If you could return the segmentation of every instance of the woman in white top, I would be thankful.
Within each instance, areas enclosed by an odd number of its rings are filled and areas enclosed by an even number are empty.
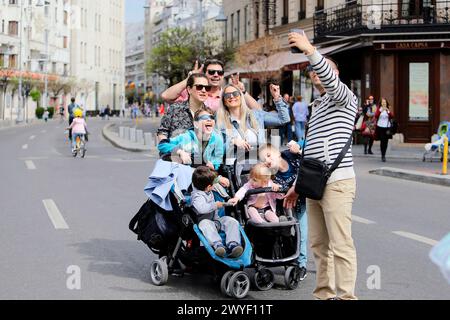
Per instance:
[[[388,131],[391,127],[391,120],[394,116],[389,103],[386,98],[382,98],[380,104],[375,114],[376,128],[376,136],[380,141],[380,146],[382,157],[382,161],[386,163],[386,153],[388,145],[388,142],[393,136],[388,134]]]

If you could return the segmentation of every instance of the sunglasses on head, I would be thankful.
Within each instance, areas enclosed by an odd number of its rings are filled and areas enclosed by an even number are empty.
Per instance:
[[[230,93],[225,93],[223,96],[225,100],[229,99],[233,97],[237,98],[238,97],[240,96],[240,92],[239,91],[235,91]]]
[[[215,117],[214,116],[209,114],[208,115],[204,114],[206,115],[201,115],[196,118],[195,121],[202,121],[211,120],[215,120]]]
[[[224,75],[224,71],[222,70],[207,70],[207,73],[212,76],[216,74],[216,72],[219,76],[223,76]]]
[[[193,86],[197,89],[195,90],[202,91],[204,88],[206,92],[210,92],[212,87],[209,85],[203,85],[197,84]]]

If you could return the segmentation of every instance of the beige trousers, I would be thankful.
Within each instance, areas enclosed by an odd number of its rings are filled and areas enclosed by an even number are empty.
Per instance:
[[[343,180],[332,183],[327,186],[322,200],[318,201],[307,199],[307,206],[309,235],[309,241],[314,257],[317,271],[316,278],[316,288],[313,293],[315,298],[323,300],[334,298],[349,300],[358,299],[355,295],[355,288],[357,273],[357,266],[356,251],[352,237],[352,207],[356,191],[356,180],[354,179]]]

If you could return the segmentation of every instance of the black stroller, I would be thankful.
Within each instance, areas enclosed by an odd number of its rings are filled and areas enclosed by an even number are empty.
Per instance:
[[[274,284],[274,274],[269,268],[281,266],[285,268],[284,281],[287,288],[293,290],[298,287],[300,280],[300,268],[298,264],[300,237],[299,222],[292,216],[292,212],[283,208],[282,200],[277,202],[277,216],[285,215],[287,220],[279,223],[257,224],[252,222],[249,218],[248,209],[246,203],[248,199],[251,195],[273,192],[271,188],[263,188],[248,191],[245,197],[237,206],[238,216],[244,217],[245,221],[245,231],[249,238],[253,246],[254,254],[253,265],[256,272],[252,280],[252,282],[257,289],[263,291],[270,290]],[[233,183],[232,190],[232,195],[249,180],[249,174],[252,167],[257,164],[257,160],[239,158],[235,162],[234,167],[227,167],[227,171],[229,178]],[[279,193],[286,193],[288,190],[280,190]]]
[[[172,205],[173,211],[165,211],[149,199],[130,222],[129,229],[138,235],[138,240],[145,242],[152,252],[160,258],[152,262],[150,270],[151,280],[154,285],[161,286],[166,284],[170,275],[183,276],[186,272],[193,273],[207,273],[212,274],[214,281],[219,282],[222,293],[230,297],[239,299],[243,298],[248,294],[250,287],[250,279],[243,269],[251,264],[252,246],[242,227],[241,235],[244,251],[240,258],[235,259],[223,258],[216,256],[213,250],[197,226],[196,216],[190,205],[190,198],[188,191],[170,193],[170,201]]]

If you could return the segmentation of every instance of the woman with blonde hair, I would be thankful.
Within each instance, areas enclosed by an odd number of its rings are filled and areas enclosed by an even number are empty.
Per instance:
[[[280,93],[280,86],[273,84],[270,85],[270,90],[278,113],[271,113],[261,110],[253,110],[249,109],[241,91],[237,86],[230,84],[224,87],[221,101],[221,105],[216,114],[216,126],[222,133],[226,135],[226,147],[230,147],[235,146],[239,149],[248,151],[252,148],[262,144],[266,142],[265,131],[265,126],[282,126],[290,121],[288,106],[283,100]]]

